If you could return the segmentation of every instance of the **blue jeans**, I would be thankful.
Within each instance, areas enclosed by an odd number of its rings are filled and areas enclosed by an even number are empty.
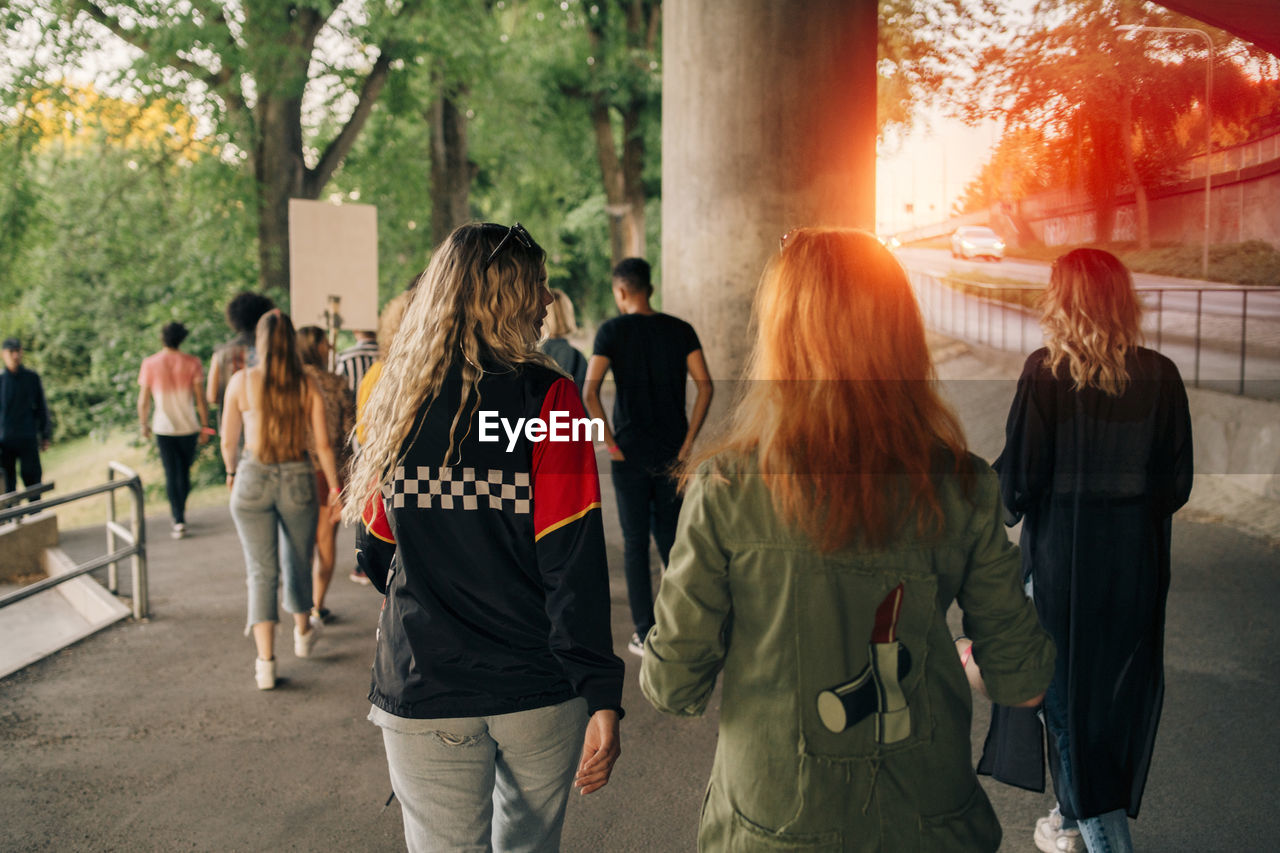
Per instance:
[[[1132,853],[1133,846],[1129,831],[1127,815],[1125,809],[1117,809],[1097,816],[1074,820],[1063,815],[1063,829],[1078,828],[1090,853]],[[1044,706],[1045,720],[1050,736],[1054,738],[1059,758],[1059,776],[1062,788],[1057,792],[1060,800],[1073,797],[1073,786],[1070,759],[1070,742],[1067,724],[1067,709],[1063,697],[1051,686],[1045,698]],[[1081,813],[1076,803],[1068,803],[1070,810],[1077,814]]]
[[[407,851],[453,851],[457,853],[554,853],[558,851],[567,800],[581,751],[587,722],[586,701],[579,697],[556,705],[501,715],[444,719],[405,719],[373,707],[367,719],[381,727],[392,786],[401,804]]]
[[[283,575],[284,608],[291,613],[308,613],[312,607],[312,581],[311,566],[318,516],[318,505],[313,468],[308,460],[274,464],[258,463],[246,450],[238,463],[230,504],[231,513],[241,541],[246,562],[248,597],[248,625],[278,621],[277,588]]]
[[[651,533],[665,568],[673,544],[682,501],[677,491],[676,482],[665,473],[654,473],[640,463],[625,460],[612,462],[611,471],[624,543],[624,569],[631,615],[637,634],[642,641],[654,623],[654,608],[649,556]]]

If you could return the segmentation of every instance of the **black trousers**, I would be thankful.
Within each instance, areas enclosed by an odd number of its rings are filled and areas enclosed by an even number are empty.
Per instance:
[[[40,439],[34,436],[29,438],[8,438],[0,441],[0,467],[3,471],[4,481],[0,493],[18,491],[17,478],[18,465],[21,464],[21,475],[24,487],[28,487],[38,484],[42,481],[42,469],[39,455]]]
[[[190,470],[196,455],[198,434],[180,435],[157,435],[155,435],[166,479],[166,492],[174,524],[185,523],[185,507],[187,498],[191,489]]]
[[[625,460],[612,462],[611,470],[624,542],[624,568],[631,614],[636,632],[642,640],[654,623],[654,606],[650,562],[650,534],[657,546],[664,569],[674,540],[681,501],[675,480],[666,473],[656,473],[644,465]]]

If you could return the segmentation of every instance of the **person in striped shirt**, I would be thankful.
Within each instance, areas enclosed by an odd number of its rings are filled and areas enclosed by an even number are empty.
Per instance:
[[[376,333],[368,330],[355,331],[356,344],[340,352],[337,358],[335,372],[339,376],[343,378],[352,394],[356,393],[364,376],[377,357],[379,350]]]

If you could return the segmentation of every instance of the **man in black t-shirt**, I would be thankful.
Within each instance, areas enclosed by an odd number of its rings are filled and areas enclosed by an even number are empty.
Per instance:
[[[612,462],[611,471],[624,540],[624,565],[630,608],[635,630],[627,650],[642,655],[644,638],[654,621],[653,594],[649,563],[649,541],[652,534],[665,568],[674,538],[680,503],[672,470],[688,453],[704,421],[714,389],[696,332],[686,321],[652,310],[650,265],[641,258],[627,258],[613,268],[612,291],[621,315],[604,322],[597,332],[584,386],[584,402],[589,415],[605,421],[605,438]],[[616,393],[612,424],[607,419],[598,393],[606,371],[613,369]],[[686,376],[692,377],[698,389],[691,414],[686,418]]]

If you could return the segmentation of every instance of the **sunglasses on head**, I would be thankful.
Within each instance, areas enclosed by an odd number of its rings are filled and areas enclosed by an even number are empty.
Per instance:
[[[531,250],[534,245],[532,238],[518,221],[508,228],[507,232],[494,248],[485,261],[484,269],[488,268],[500,252],[511,242],[517,242],[526,248]]]

